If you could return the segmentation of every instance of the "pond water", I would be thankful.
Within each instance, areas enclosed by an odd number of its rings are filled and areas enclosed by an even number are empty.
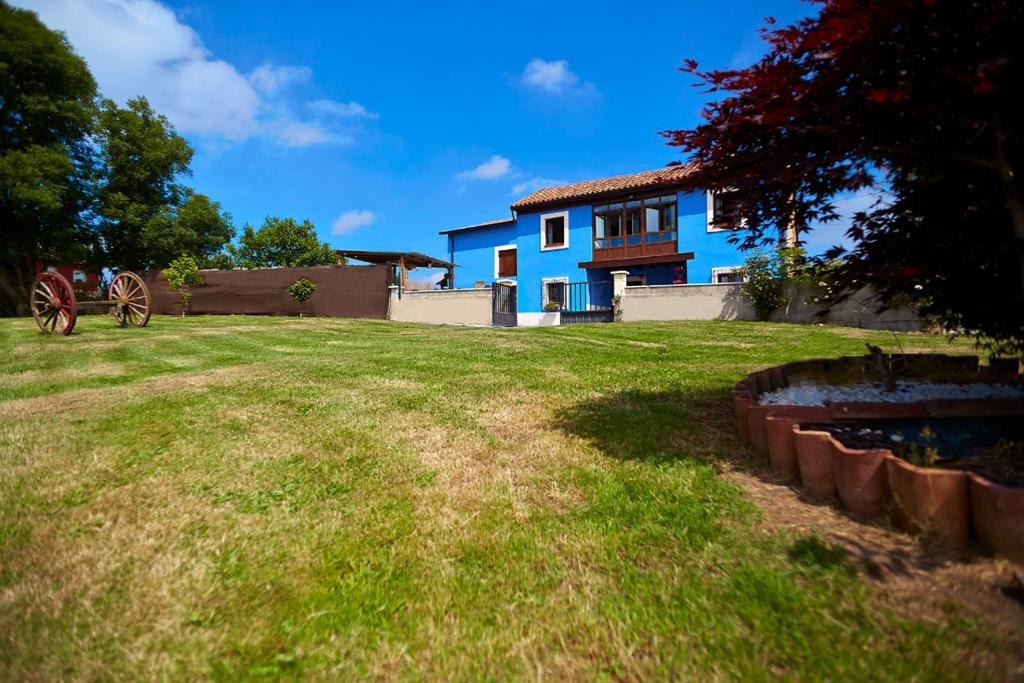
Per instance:
[[[846,421],[834,423],[810,423],[801,425],[802,430],[828,431],[846,447],[860,449],[885,448],[916,465],[972,471],[997,483],[1013,486],[1024,486],[1024,420],[1019,416],[1003,417],[953,418],[910,418],[875,420]]]

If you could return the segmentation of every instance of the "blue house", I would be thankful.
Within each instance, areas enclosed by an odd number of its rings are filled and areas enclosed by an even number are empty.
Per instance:
[[[457,264],[453,286],[464,289],[500,281],[515,283],[519,324],[537,324],[545,310],[562,310],[562,319],[575,312],[610,310],[612,271],[628,271],[627,286],[735,282],[744,257],[736,245],[728,243],[730,229],[727,224],[730,194],[682,190],[683,181],[693,168],[690,164],[536,190],[511,204],[511,217],[440,231],[447,237],[450,260]]]

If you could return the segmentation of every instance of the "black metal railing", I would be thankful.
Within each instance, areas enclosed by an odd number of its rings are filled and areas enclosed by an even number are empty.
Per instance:
[[[613,317],[612,292],[612,283],[604,280],[572,283],[546,283],[546,301],[558,303],[561,322],[565,324],[588,322],[610,322]]]

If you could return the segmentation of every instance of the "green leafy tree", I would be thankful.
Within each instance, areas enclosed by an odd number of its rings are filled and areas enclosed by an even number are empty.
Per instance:
[[[157,268],[168,264],[177,254],[187,254],[202,262],[222,250],[235,234],[230,215],[221,210],[220,204],[182,184],[181,177],[190,174],[189,164],[194,152],[188,142],[177,133],[166,117],[154,112],[145,97],[130,99],[125,109],[108,100],[103,103],[98,136],[104,165],[104,181],[99,192],[99,208],[101,231],[106,246],[109,265],[129,269]]]
[[[307,218],[300,223],[291,218],[282,219],[267,216],[259,229],[254,229],[251,225],[245,224],[237,245],[232,245],[227,248],[238,266],[244,268],[303,267],[334,264],[339,262],[338,257],[328,244],[319,240],[314,226]]]
[[[88,139],[95,120],[96,85],[84,61],[73,52],[64,35],[46,28],[33,12],[14,8],[0,0],[0,314],[24,313],[36,259],[43,257],[96,263],[99,244],[89,213],[94,192],[95,156]]]
[[[133,270],[144,269],[153,266],[146,239],[152,239],[154,230],[168,230],[172,225],[169,214],[184,200],[185,189],[179,182],[180,177],[188,172],[193,150],[186,140],[177,134],[167,118],[154,112],[144,97],[129,99],[127,108],[121,108],[111,100],[103,101],[98,137],[105,169],[105,178],[99,194],[99,208],[102,234],[107,247],[107,254],[111,266]]]
[[[222,251],[202,261],[202,267],[207,269],[224,270],[233,270],[236,264],[228,252]]]
[[[183,253],[193,256],[201,265],[207,265],[219,254],[223,255],[222,249],[235,236],[230,214],[222,211],[219,203],[202,194],[195,194],[186,189],[184,202],[174,211],[163,211],[148,221],[142,230],[142,244],[149,263],[159,265],[168,263],[176,256]]]
[[[309,299],[316,292],[317,285],[311,281],[305,278],[300,278],[293,283],[288,287],[288,291],[291,296],[299,305],[299,315],[301,318],[303,314],[302,307],[303,303]]]
[[[187,255],[182,255],[171,262],[169,266],[162,271],[171,289],[175,291],[179,297],[178,305],[183,318],[186,312],[189,301],[192,297],[191,286],[198,286],[204,283],[198,269],[195,259]]]

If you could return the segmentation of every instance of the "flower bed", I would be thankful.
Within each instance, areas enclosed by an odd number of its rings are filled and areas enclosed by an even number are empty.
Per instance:
[[[875,422],[932,420],[1024,416],[1024,383],[1019,366],[1002,360],[981,367],[976,356],[927,355],[898,357],[902,377],[895,392],[882,391],[881,385],[870,383],[874,359],[870,356],[796,362],[753,373],[733,387],[739,435],[757,452],[769,457],[773,471],[797,480],[810,494],[835,501],[853,514],[867,518],[890,514],[895,524],[913,533],[929,533],[959,545],[974,539],[985,549],[1024,565],[1024,489],[982,467],[948,458],[937,465],[933,455],[911,463],[903,455],[913,452],[901,446],[901,440],[869,428]],[[853,424],[868,426],[860,433],[851,429]]]

